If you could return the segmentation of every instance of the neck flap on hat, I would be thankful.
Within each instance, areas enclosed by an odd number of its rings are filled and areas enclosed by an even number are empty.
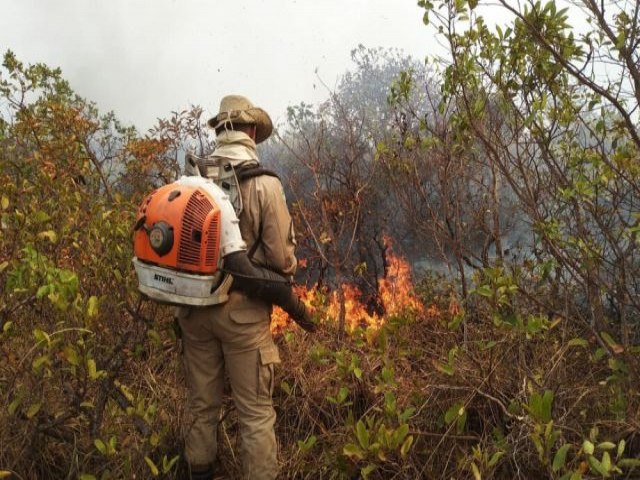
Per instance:
[[[223,157],[232,160],[232,164],[237,165],[249,161],[259,162],[255,142],[246,133],[238,131],[226,130],[216,136],[216,147],[214,151],[211,155],[213,157]]]

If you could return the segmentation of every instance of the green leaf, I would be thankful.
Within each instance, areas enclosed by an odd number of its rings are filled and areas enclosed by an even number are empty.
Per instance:
[[[435,360],[432,360],[432,363],[437,370],[450,376],[454,375],[455,371],[454,367],[452,366],[443,364]]]
[[[48,334],[42,330],[38,329],[34,329],[33,332],[34,337],[37,343],[44,343],[46,342],[49,346],[50,342],[50,338]]]
[[[170,461],[167,457],[166,454],[163,458],[163,473],[167,473],[170,471],[180,458],[179,455],[174,456]]]
[[[413,435],[408,435],[410,436],[407,436],[402,445],[400,449],[400,453],[402,457],[405,457],[408,453],[413,443],[414,439]]]
[[[602,338],[612,350],[614,353],[618,354],[623,352],[624,351],[624,347],[623,347],[610,336],[607,332],[603,331],[602,330],[601,335]]]
[[[566,457],[567,453],[572,446],[569,444],[563,444],[558,450],[555,455],[553,460],[552,467],[553,472],[557,472],[564,467],[566,461]]]
[[[489,468],[490,467],[494,467],[502,456],[503,456],[505,452],[503,451],[498,451],[494,453],[488,463]]]
[[[39,402],[31,405],[28,409],[26,413],[27,418],[31,419],[32,418],[40,411],[42,404],[43,403]]]
[[[368,431],[364,423],[360,419],[356,425],[356,436],[358,440],[361,447],[366,450],[369,446],[369,442],[370,440]]]
[[[476,289],[475,293],[479,295],[487,298],[491,298],[493,296],[493,292],[491,288],[487,285],[482,285]]]
[[[604,450],[611,450],[615,448],[616,448],[616,444],[612,442],[608,441],[606,441],[599,443],[596,447],[597,449]]]
[[[586,339],[580,338],[575,338],[571,340],[570,340],[567,345],[570,346],[577,346],[586,347],[588,346],[588,342]]]
[[[160,441],[160,436],[157,432],[153,432],[150,436],[149,438],[149,442],[151,446],[156,447],[159,445]]]
[[[8,261],[2,261],[4,262],[0,262],[0,273],[1,273],[8,267],[9,263]]]
[[[473,461],[471,464],[471,468],[474,478],[474,480],[481,480],[482,478],[481,474],[477,466]]]
[[[95,439],[94,442],[94,444],[97,449],[101,454],[106,455],[107,455],[107,447],[105,443],[100,439]]]
[[[606,478],[607,477],[609,477],[609,473],[607,469],[604,468],[602,464],[597,458],[592,455],[588,455],[588,461],[590,466],[592,470]]]
[[[154,477],[159,475],[160,472],[154,462],[147,456],[145,456],[144,459],[148,466],[151,472]]]
[[[345,401],[349,393],[349,391],[347,387],[344,386],[340,387],[340,388],[336,399],[338,404],[339,404]]]
[[[368,464],[368,465],[362,468],[360,472],[363,479],[364,477],[364,479],[368,478],[369,474],[373,472],[376,468],[376,465],[372,464]]]
[[[445,414],[444,418],[446,423],[450,424],[457,420],[464,413],[465,409],[464,410],[464,405],[459,402],[457,402],[450,407]]]
[[[588,440],[584,440],[582,447],[582,449],[586,454],[591,455],[595,452],[594,451],[595,448],[592,442]]]
[[[349,443],[343,447],[343,454],[348,457],[351,458],[356,458],[360,460],[364,459],[363,451],[356,445],[352,443]]]
[[[85,473],[83,473],[79,476],[79,480],[96,480],[96,477],[93,475]]]
[[[91,296],[88,301],[87,304],[87,315],[90,319],[91,318],[95,317],[98,313],[98,298],[95,296]]]
[[[0,208],[3,210],[7,210],[10,204],[9,199],[6,195],[2,195],[2,196],[0,199]]]
[[[288,382],[287,382],[283,380],[281,383],[281,390],[283,390],[289,397],[292,393],[292,389]]]
[[[96,363],[94,359],[88,359],[86,363],[87,369],[88,374],[91,380],[95,380],[102,376],[104,372],[102,370],[100,371],[97,370]]]
[[[21,403],[22,401],[22,395],[18,395],[8,406],[7,409],[9,414],[12,415],[14,414]]]
[[[47,221],[51,218],[47,213],[41,210],[39,211],[38,211],[34,214],[33,218],[36,223],[43,223]]]
[[[623,454],[625,449],[626,443],[624,439],[621,439],[618,444],[617,449],[616,459],[620,459]]]
[[[38,233],[37,237],[40,239],[45,239],[49,240],[53,244],[57,243],[57,237],[58,239],[56,232],[52,230],[49,230]]]

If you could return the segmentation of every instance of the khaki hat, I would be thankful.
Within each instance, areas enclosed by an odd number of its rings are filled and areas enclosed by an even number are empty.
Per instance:
[[[216,129],[228,122],[232,124],[251,124],[256,125],[256,143],[260,143],[265,140],[271,135],[273,128],[272,122],[268,114],[262,109],[254,106],[246,97],[239,95],[229,95],[222,98],[220,105],[220,112],[208,121],[209,126]]]

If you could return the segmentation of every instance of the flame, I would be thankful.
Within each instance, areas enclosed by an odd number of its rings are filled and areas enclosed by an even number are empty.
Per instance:
[[[358,327],[378,329],[384,322],[384,317],[402,314],[408,310],[425,315],[430,318],[437,317],[440,313],[434,304],[426,309],[416,294],[411,277],[411,268],[406,260],[394,254],[391,248],[391,241],[388,237],[384,239],[388,252],[385,276],[378,280],[378,295],[385,315],[369,312],[362,300],[362,293],[356,286],[349,284],[341,284],[344,297],[345,325],[347,331],[352,331]],[[339,293],[336,289],[328,294],[314,285],[311,289],[301,285],[295,288],[295,292],[312,312],[322,311],[322,321],[337,321],[340,315]],[[273,332],[280,331],[286,328],[290,321],[288,315],[279,308],[275,306],[272,316],[271,328]]]

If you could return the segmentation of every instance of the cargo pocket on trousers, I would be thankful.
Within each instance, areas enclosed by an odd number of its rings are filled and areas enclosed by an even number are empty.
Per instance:
[[[275,365],[280,363],[280,359],[278,349],[274,344],[269,346],[261,347],[259,351],[258,381],[257,384],[258,388],[257,395],[258,404],[271,405],[272,401],[272,396],[274,388],[275,374]]]

